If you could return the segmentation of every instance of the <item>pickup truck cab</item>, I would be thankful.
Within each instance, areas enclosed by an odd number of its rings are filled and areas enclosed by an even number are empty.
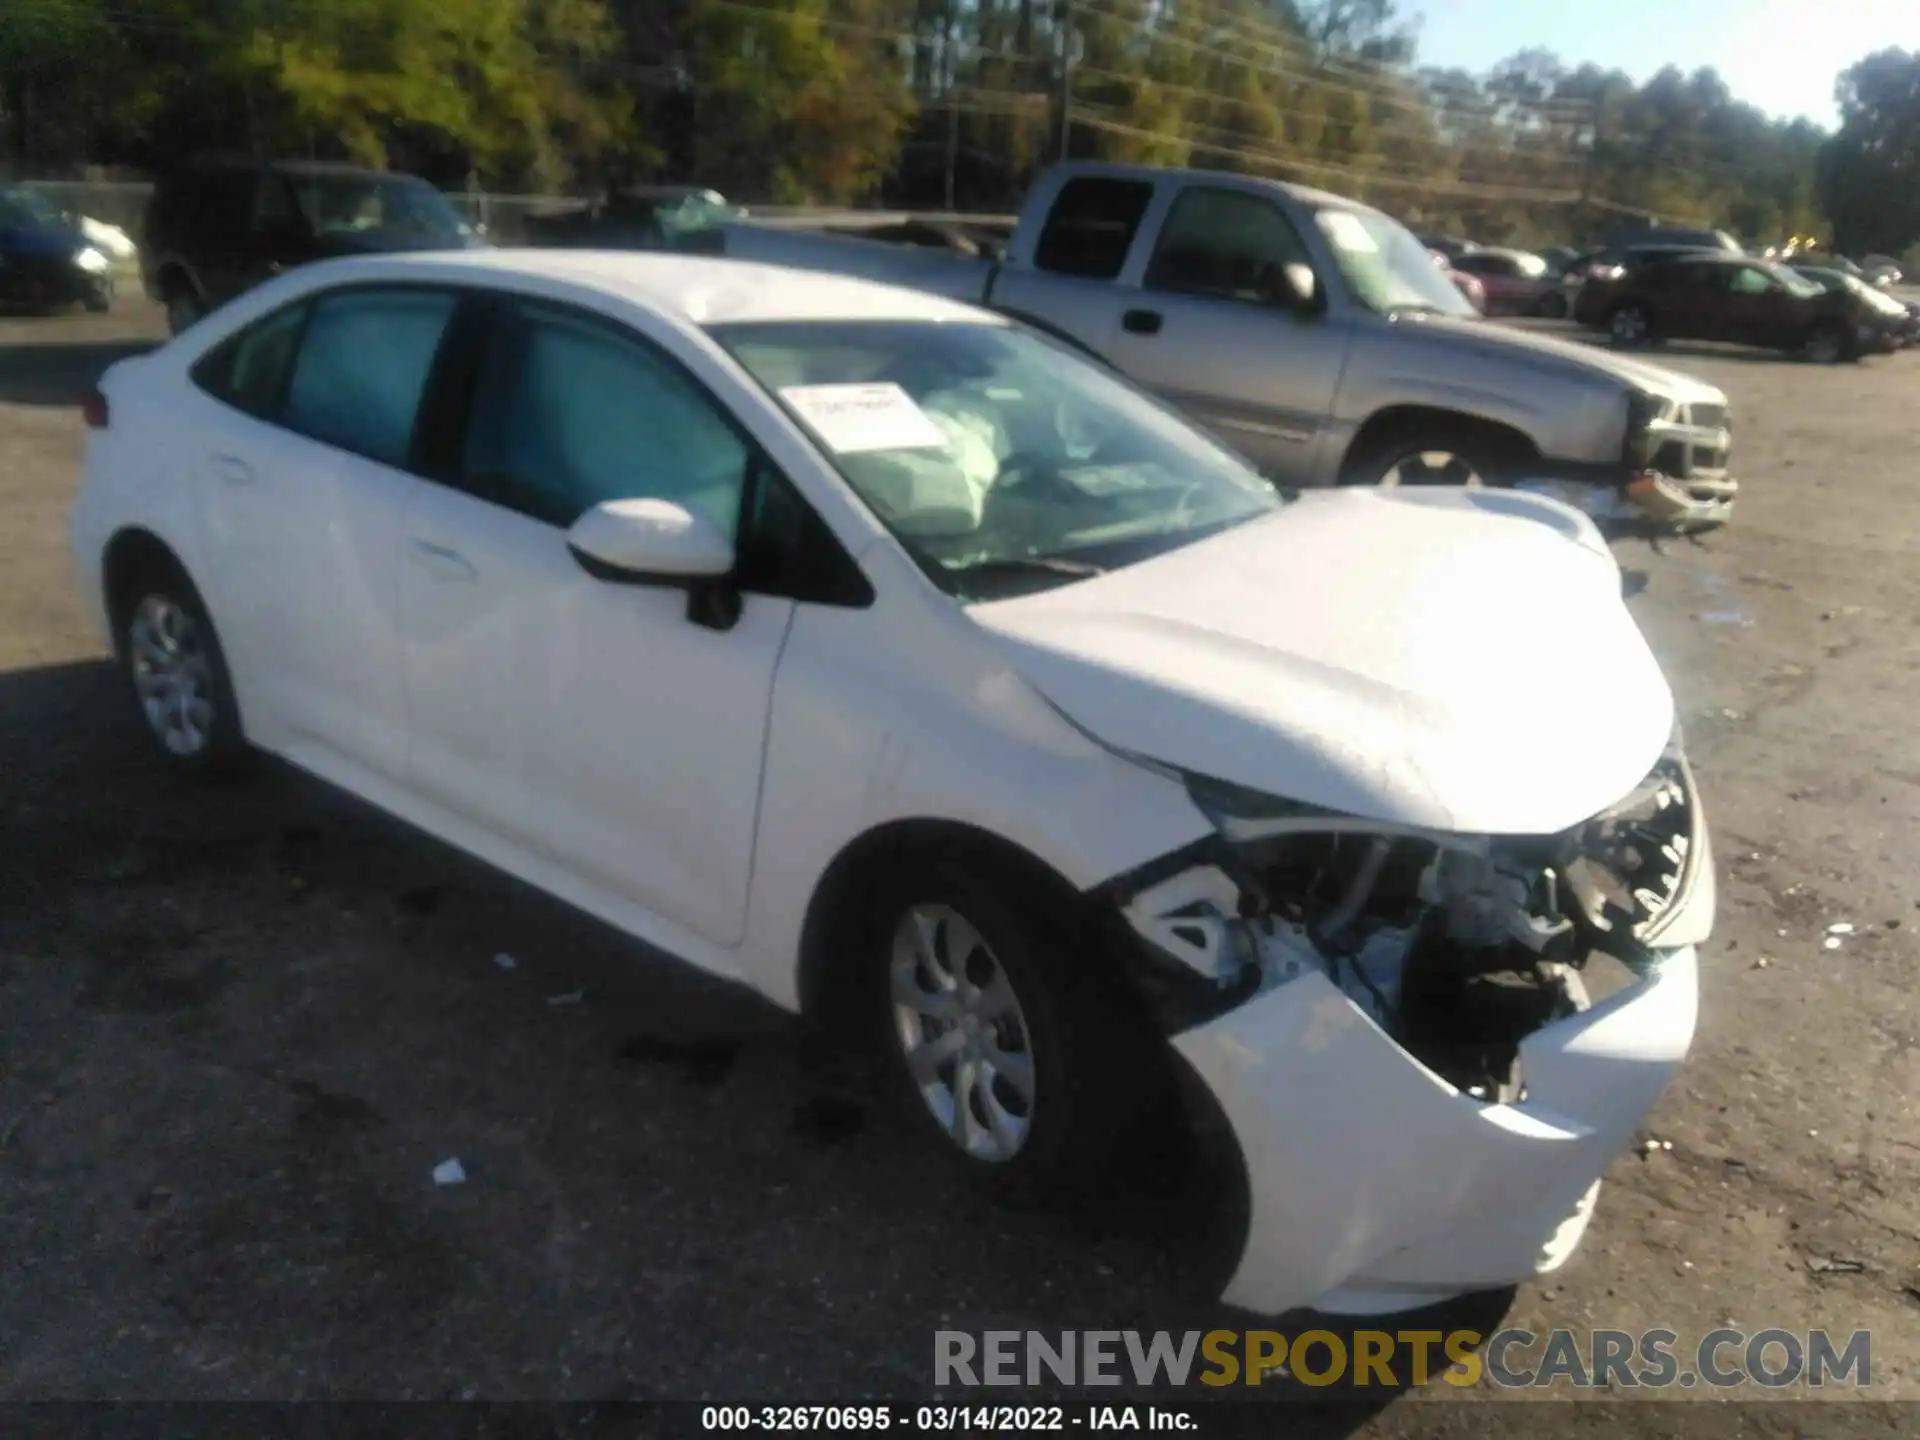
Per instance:
[[[1094,355],[1179,407],[1283,483],[1521,485],[1555,494],[1602,518],[1645,517],[1692,528],[1726,520],[1738,485],[1728,474],[1727,396],[1716,388],[1646,363],[1545,334],[1485,324],[1411,233],[1384,213],[1335,195],[1270,180],[1205,171],[1070,163],[1050,169],[1037,182],[999,259],[740,222],[725,229],[724,252],[742,258],[884,280],[992,308]]]

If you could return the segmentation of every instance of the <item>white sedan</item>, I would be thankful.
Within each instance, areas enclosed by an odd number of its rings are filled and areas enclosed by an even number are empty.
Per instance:
[[[1249,1203],[1227,1300],[1258,1310],[1386,1311],[1551,1270],[1573,1251],[1604,1172],[1682,1061],[1696,1023],[1695,951],[1714,915],[1713,862],[1667,685],[1621,600],[1619,568],[1587,519],[1549,499],[1493,490],[1284,491],[1106,370],[994,316],[917,293],[712,259],[500,250],[319,263],[257,288],[154,353],[112,366],[88,404],[87,474],[70,527],[82,582],[161,758],[197,770],[269,751],[666,950],[887,1049],[900,1094],[965,1169],[1013,1189],[1092,1183],[1158,1086],[1195,1095],[1236,1145]],[[1619,989],[1591,1004],[1582,971],[1596,952],[1621,963]]]

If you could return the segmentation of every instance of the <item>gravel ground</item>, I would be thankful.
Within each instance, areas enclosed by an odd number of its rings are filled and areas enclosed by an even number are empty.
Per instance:
[[[1202,1328],[1249,1323],[1195,1293],[1192,1254],[1208,1197],[1173,1182],[1081,1217],[1008,1213],[953,1190],[944,1164],[767,1006],[701,979],[309,781],[280,772],[220,791],[173,784],[146,760],[72,588],[62,522],[79,473],[78,396],[103,365],[159,333],[155,312],[132,300],[107,317],[0,320],[0,1315],[0,1398],[824,1398],[925,1393],[935,1329]],[[1687,1344],[1714,1327],[1872,1330],[1874,1394],[1920,1399],[1920,1055],[1913,978],[1920,955],[1920,499],[1912,449],[1920,356],[1824,370],[1702,348],[1666,356],[1731,392],[1744,490],[1734,525],[1698,543],[1622,543],[1622,562],[1646,577],[1634,606],[1680,693],[1721,859],[1721,927],[1705,958],[1697,1051],[1648,1127],[1661,1146],[1617,1161],[1585,1247],[1563,1274],[1468,1308],[1476,1326],[1670,1328]],[[1334,1428],[1370,1435],[1412,1434],[1437,1408],[1379,1395]],[[1578,706],[1590,675],[1572,633],[1537,677]],[[431,1169],[460,1158],[467,1183],[436,1188]],[[1653,1433],[1639,1405],[1606,1432]],[[1856,927],[1836,950],[1821,941],[1836,920]]]

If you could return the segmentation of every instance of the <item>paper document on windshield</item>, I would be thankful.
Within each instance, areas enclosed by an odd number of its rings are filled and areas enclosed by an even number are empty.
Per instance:
[[[890,383],[866,383],[783,387],[779,395],[831,450],[841,455],[891,450],[945,448],[949,438],[898,384]]]

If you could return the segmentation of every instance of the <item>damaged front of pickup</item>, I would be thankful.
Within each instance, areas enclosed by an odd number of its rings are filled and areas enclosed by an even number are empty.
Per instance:
[[[1563,1264],[1585,1231],[1603,1173],[1656,1101],[1688,1049],[1696,1022],[1696,946],[1710,933],[1715,905],[1712,857],[1700,802],[1677,736],[1627,797],[1562,834],[1477,836],[1357,819],[1189,774],[1184,783],[1216,832],[1198,844],[1102,887],[1132,933],[1132,970],[1173,1045],[1211,1093],[1240,1153],[1249,1198],[1247,1233],[1224,1299],[1264,1314],[1307,1305],[1330,1313],[1382,1313],[1520,1281]],[[1589,962],[1597,957],[1621,983],[1603,999],[1591,999]]]

